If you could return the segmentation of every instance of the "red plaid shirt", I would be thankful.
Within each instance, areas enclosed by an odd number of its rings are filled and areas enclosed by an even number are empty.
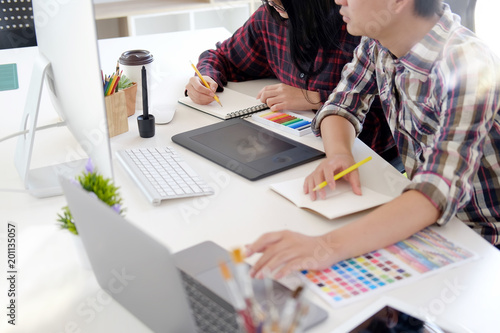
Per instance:
[[[277,22],[270,14],[265,7],[261,6],[233,36],[222,42],[217,43],[216,48],[205,51],[200,55],[198,67],[201,73],[214,79],[219,85],[218,91],[222,91],[228,81],[244,81],[263,78],[276,78],[282,83],[307,90],[320,92],[321,102],[325,102],[330,94],[340,81],[342,68],[352,60],[354,50],[360,42],[360,37],[350,36],[343,24],[337,40],[337,47],[326,50],[319,50],[316,60],[315,70],[326,59],[327,63],[323,70],[317,75],[311,76],[301,72],[293,63],[287,44],[287,20]],[[378,103],[375,103],[364,122],[363,131],[359,138],[377,152],[380,153],[394,145],[392,135],[387,125],[385,117]]]

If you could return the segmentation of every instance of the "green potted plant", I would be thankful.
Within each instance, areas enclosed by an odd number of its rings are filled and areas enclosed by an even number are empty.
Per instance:
[[[113,208],[119,215],[124,215],[125,210],[122,206],[122,199],[118,191],[119,188],[115,186],[110,179],[105,178],[96,171],[90,159],[89,159],[82,174],[76,177],[75,184],[82,186],[82,188],[89,192],[89,194],[94,196]],[[58,214],[58,218],[57,221],[62,229],[65,229],[78,236],[78,231],[68,206],[62,207],[62,212]]]

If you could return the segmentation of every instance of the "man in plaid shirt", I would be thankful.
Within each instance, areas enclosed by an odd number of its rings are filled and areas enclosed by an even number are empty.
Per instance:
[[[351,63],[344,68],[341,81],[315,119],[313,126],[314,133],[322,135],[327,157],[305,181],[304,187],[314,200],[319,194],[311,189],[325,180],[334,188],[333,175],[355,163],[350,150],[355,136],[361,129],[366,110],[375,95],[379,95],[411,183],[400,196],[353,222],[321,236],[312,237],[288,231],[265,234],[248,247],[250,253],[263,252],[262,256],[254,266],[252,274],[259,276],[264,267],[273,270],[279,267],[278,278],[294,269],[321,269],[341,260],[363,254],[395,243],[434,223],[443,225],[456,216],[493,244],[500,245],[500,61],[485,44],[470,31],[461,26],[459,17],[451,13],[449,6],[438,0],[337,0],[349,32],[356,35],[364,35]],[[356,194],[361,194],[359,176],[356,171],[346,176]],[[319,256],[317,251],[328,254]],[[321,189],[319,196],[324,197]]]
[[[186,86],[187,95],[196,103],[205,104],[212,102],[214,91],[221,92],[228,81],[244,81],[262,78],[277,78],[281,83],[264,87],[256,97],[266,104],[273,110],[317,110],[322,106],[339,81],[342,69],[352,58],[354,50],[359,43],[360,38],[349,35],[338,11],[338,7],[330,0],[313,0],[309,3],[298,0],[266,1],[232,37],[216,45],[216,49],[208,50],[201,54],[197,67],[213,90],[205,87],[195,75]],[[364,129],[359,138],[378,153],[382,154],[395,145],[393,138],[379,102],[373,104],[372,111],[364,121]],[[307,15],[303,8],[313,8],[317,7],[317,12]],[[308,30],[302,35],[303,41],[294,32]],[[307,53],[313,55],[308,59],[301,59],[302,54]],[[296,44],[309,44],[306,51]],[[313,19],[317,24],[312,24]]]

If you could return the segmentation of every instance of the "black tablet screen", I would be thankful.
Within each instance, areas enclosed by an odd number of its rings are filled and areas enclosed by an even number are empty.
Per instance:
[[[250,180],[256,180],[316,159],[323,157],[325,153],[278,134],[267,129],[249,122],[243,119],[236,118],[177,134],[172,137],[173,141],[230,170]]]
[[[199,143],[208,147],[216,147],[219,152],[241,163],[250,163],[276,154],[296,147],[269,134],[269,132],[263,131],[256,131],[240,123],[222,128],[216,131],[208,132],[190,137]]]

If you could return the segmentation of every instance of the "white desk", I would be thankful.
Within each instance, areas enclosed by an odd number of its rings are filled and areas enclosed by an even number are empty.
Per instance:
[[[269,184],[306,175],[313,169],[318,161],[254,182],[248,181],[172,143],[170,139],[174,134],[219,121],[215,118],[176,104],[176,99],[182,92],[186,81],[193,74],[187,59],[195,61],[199,53],[229,35],[224,29],[207,30],[100,41],[101,59],[105,71],[112,71],[119,55],[126,49],[143,48],[151,50],[162,73],[171,78],[171,89],[165,93],[172,106],[178,109],[173,121],[169,125],[157,126],[155,138],[143,139],[138,136],[135,116],[129,119],[130,131],[111,139],[113,150],[135,146],[174,145],[184,157],[216,190],[216,195],[194,199],[190,198],[166,202],[157,208],[150,205],[140,191],[118,163],[114,160],[115,182],[120,187],[127,211],[127,218],[175,252],[205,240],[212,240],[228,249],[251,242],[267,231],[289,229],[311,234],[321,234],[356,219],[361,213],[331,221],[297,208],[269,189]],[[6,315],[1,315],[0,332],[150,332],[147,328],[102,291],[97,284],[91,271],[80,263],[72,236],[66,232],[59,231],[55,223],[56,215],[65,204],[64,197],[37,199],[25,193],[12,193],[0,192],[0,244],[5,244],[7,221],[16,222],[18,230],[18,314],[16,327],[7,324]],[[403,300],[439,319],[446,319],[475,332],[498,332],[496,315],[500,312],[500,286],[497,281],[500,274],[500,253],[459,221],[453,221],[439,230],[449,237],[481,255],[481,259],[427,278],[410,285],[390,290],[387,295]],[[22,113],[35,48],[0,51],[0,63],[19,62],[20,90],[0,92],[0,136],[17,131]],[[54,148],[63,148],[62,155],[75,147],[65,129],[57,128],[38,133],[34,162],[42,164],[54,159]],[[371,298],[334,310],[316,296],[314,301],[329,311],[329,320],[309,331],[313,333],[329,332],[376,298]],[[21,188],[22,185],[13,164],[16,139],[1,143],[0,188]],[[5,245],[1,245],[0,260],[0,304],[5,304],[7,295]],[[321,149],[321,139],[310,136],[302,137],[301,141]],[[48,108],[43,110],[42,123],[54,121],[55,114]],[[377,157],[372,165],[379,164],[389,173],[397,172]],[[357,155],[370,150],[359,142],[355,145]],[[257,89],[258,83],[249,83],[247,92]],[[376,176],[367,181],[384,181],[383,177]]]

